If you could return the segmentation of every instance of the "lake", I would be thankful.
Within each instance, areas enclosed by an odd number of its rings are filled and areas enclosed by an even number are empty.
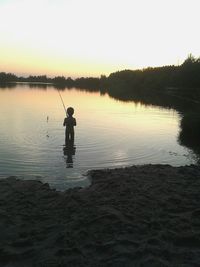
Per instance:
[[[98,92],[89,92],[73,88],[60,91],[66,106],[72,106],[75,110],[74,116],[78,122],[75,131],[75,148],[69,151],[63,150],[65,130],[63,124],[65,113],[58,91],[50,85],[43,89],[38,85],[31,87],[27,84],[19,84],[13,88],[0,88],[0,179],[13,175],[23,179],[37,179],[44,182],[48,182],[52,187],[61,190],[76,186],[83,186],[89,183],[85,175],[89,169],[113,168],[137,164],[158,163],[176,166],[195,163],[195,156],[191,150],[179,145],[178,140],[180,116],[175,110],[152,106],[148,106],[141,103],[123,102],[110,97],[106,94],[102,95]]]

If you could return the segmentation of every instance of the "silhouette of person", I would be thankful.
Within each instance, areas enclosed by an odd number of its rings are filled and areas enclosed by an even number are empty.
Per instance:
[[[67,116],[64,120],[63,125],[64,126],[66,127],[65,134],[65,145],[67,146],[69,143],[74,144],[74,126],[76,126],[76,120],[73,116],[74,112],[74,109],[72,107],[68,107],[67,110]]]

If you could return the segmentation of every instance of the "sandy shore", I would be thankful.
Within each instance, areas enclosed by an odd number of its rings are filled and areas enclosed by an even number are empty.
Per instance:
[[[43,267],[54,266],[79,267],[83,266],[92,267],[106,267],[161,266],[200,266],[200,168],[195,166],[173,167],[166,165],[146,165],[112,170],[99,170],[90,172],[92,186],[82,189],[71,189],[64,192],[58,192],[49,188],[49,185],[36,181],[22,181],[14,177],[10,177],[0,181],[0,267],[30,267],[34,266]]]

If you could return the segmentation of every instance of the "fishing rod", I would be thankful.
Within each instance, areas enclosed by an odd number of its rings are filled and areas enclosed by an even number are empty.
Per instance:
[[[58,89],[56,90],[58,91],[62,104],[63,104],[63,108],[64,108],[66,115],[67,113],[67,111],[62,97]],[[46,137],[49,138],[49,134],[47,130],[47,132]],[[47,124],[49,120],[49,116],[47,116]]]
[[[67,111],[62,97],[59,90],[57,90],[59,94],[61,100],[66,114],[67,114]]]

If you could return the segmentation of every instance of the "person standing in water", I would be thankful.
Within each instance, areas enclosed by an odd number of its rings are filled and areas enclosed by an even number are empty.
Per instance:
[[[74,142],[74,126],[76,126],[76,120],[73,116],[74,112],[74,109],[72,107],[68,107],[67,110],[67,116],[64,120],[63,125],[64,126],[66,127],[65,134],[65,145],[72,144],[73,146]]]

